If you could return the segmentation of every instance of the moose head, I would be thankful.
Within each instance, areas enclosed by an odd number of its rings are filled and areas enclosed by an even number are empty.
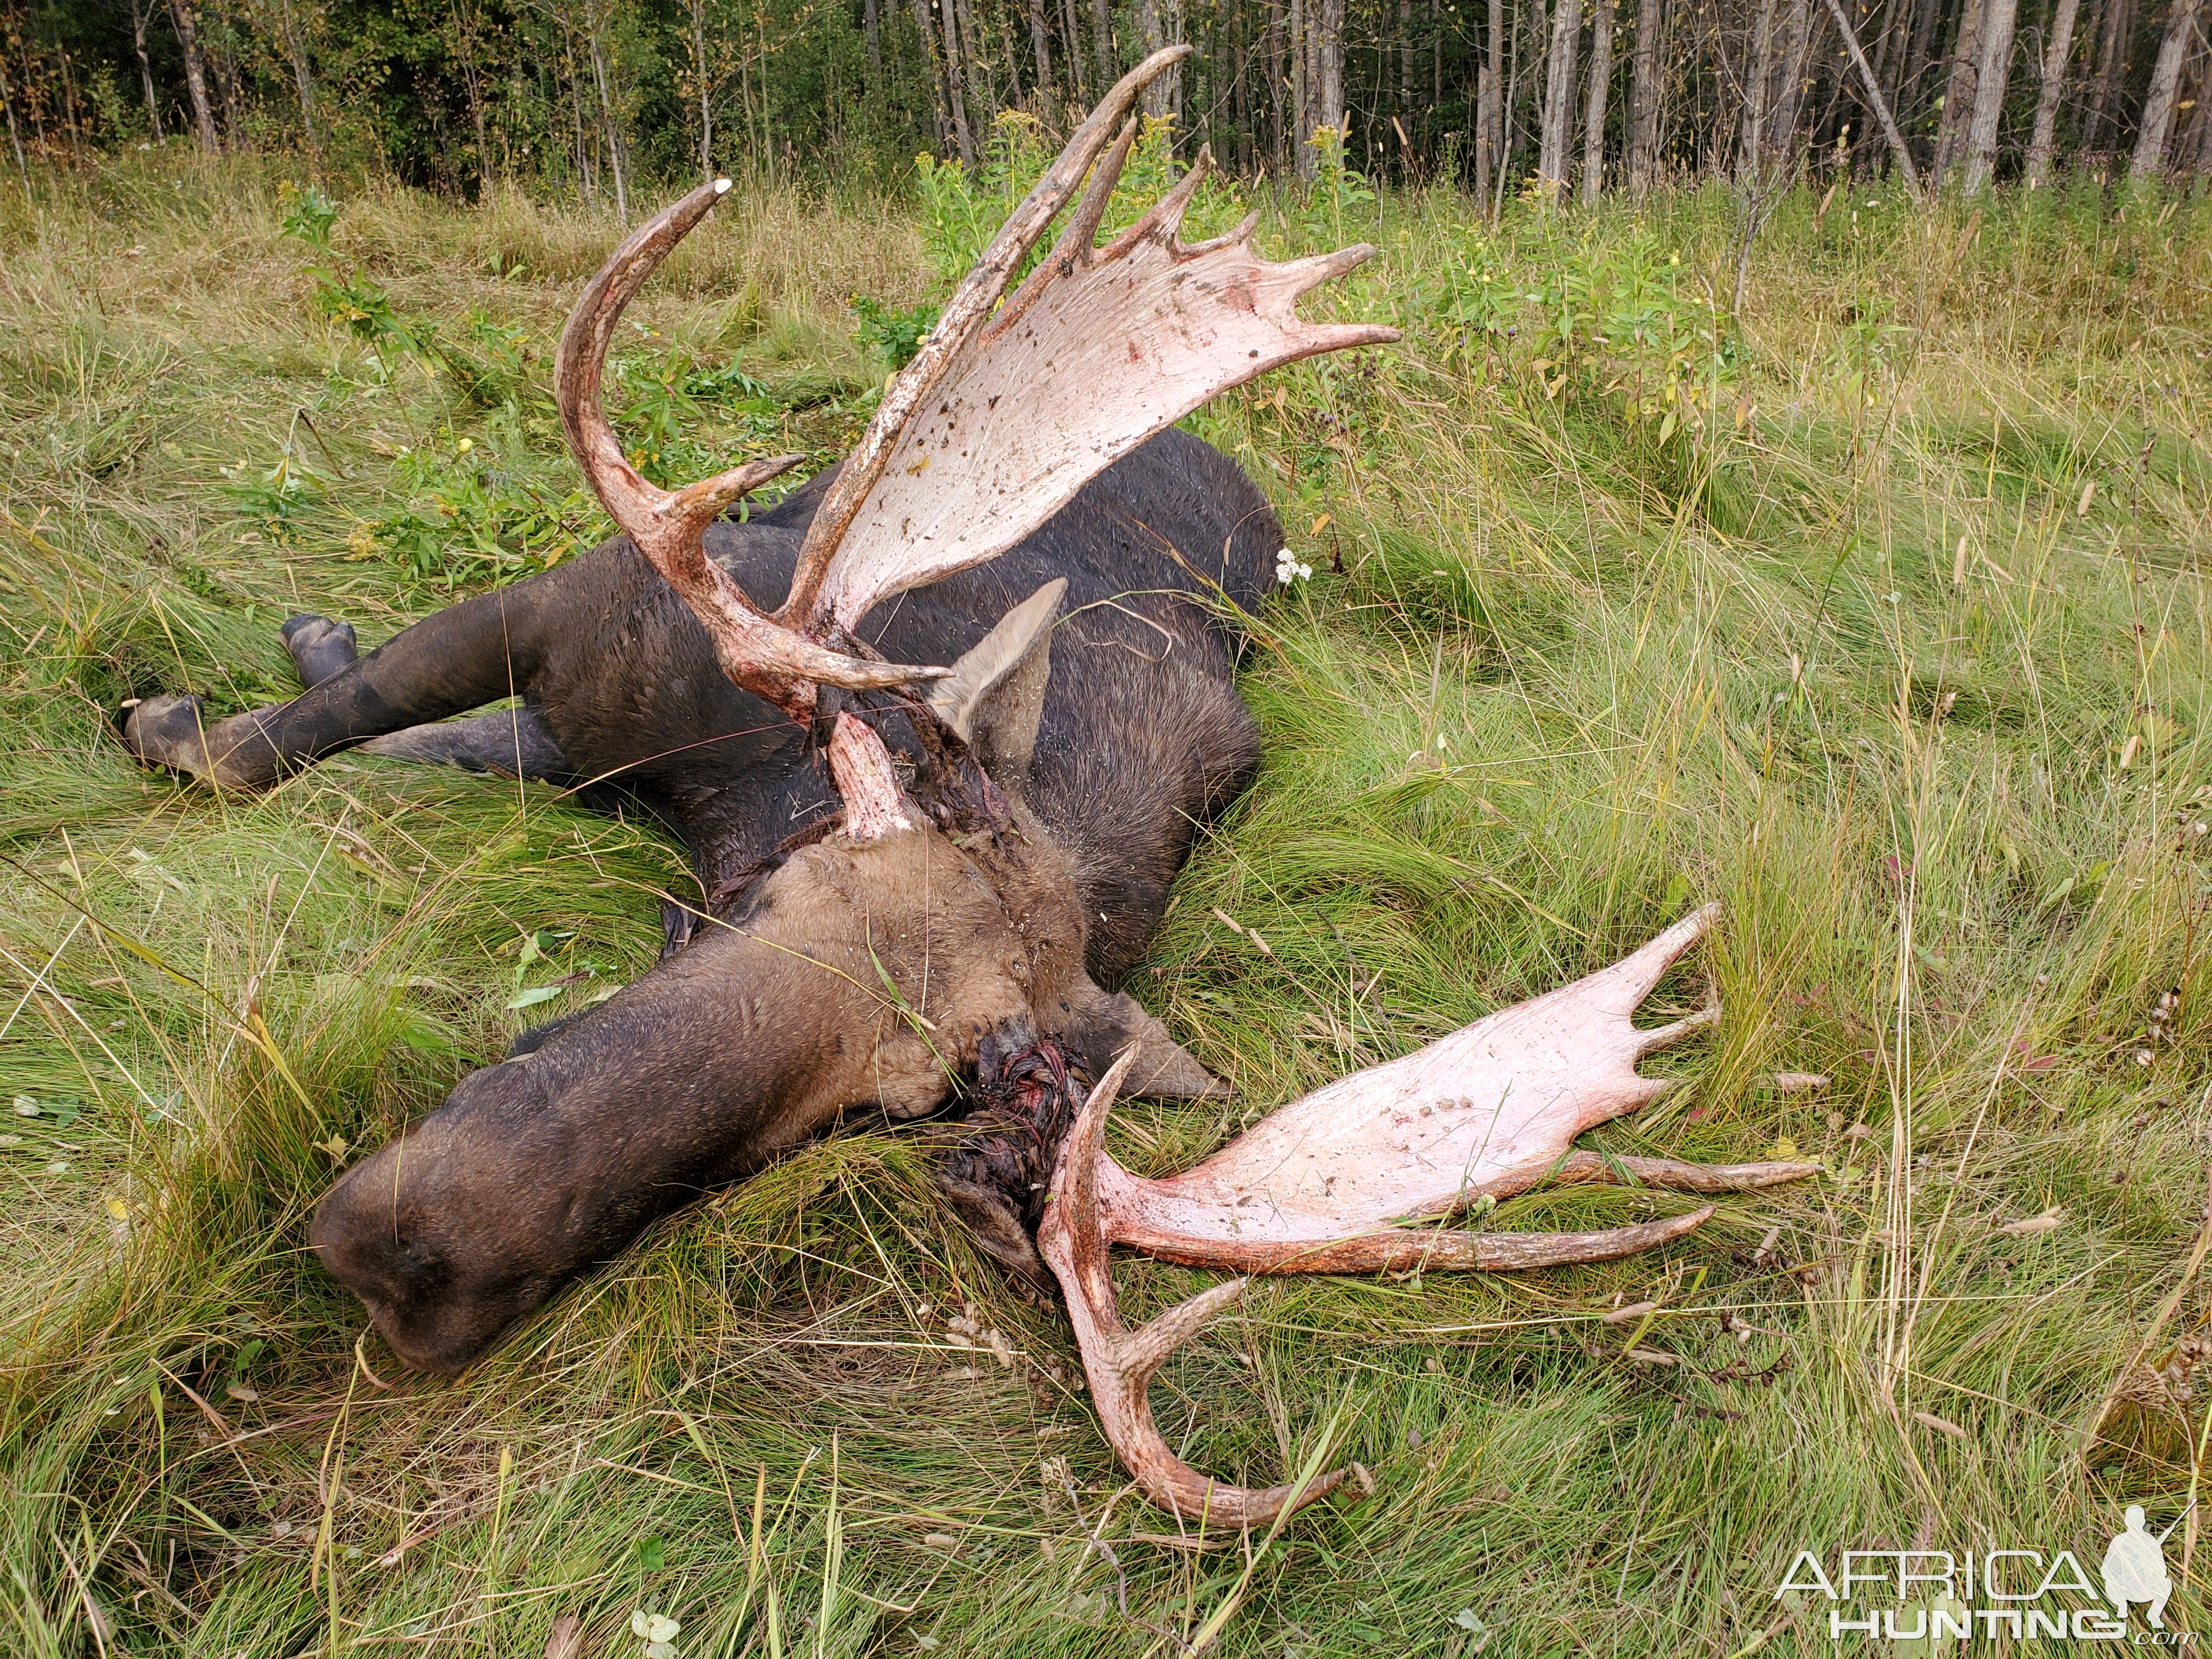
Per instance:
[[[1085,968],[1091,914],[1073,855],[1025,799],[1061,591],[1048,582],[952,664],[890,662],[858,631],[876,606],[1004,555],[1069,503],[1093,477],[1217,393],[1297,358],[1395,338],[1388,327],[1301,321],[1297,299],[1370,255],[1366,246],[1275,264],[1252,252],[1253,218],[1220,239],[1186,246],[1177,230],[1209,159],[1106,246],[1095,240],[1136,130],[1129,114],[1142,88],[1190,48],[1157,52],[1108,94],[982,254],[812,512],[781,606],[766,610],[706,547],[727,507],[798,459],[759,460],[674,491],[650,485],[626,459],[600,406],[604,360],[622,310],[672,248],[728,191],[726,180],[697,189],[629,235],[586,289],[560,341],[555,380],[569,444],[617,524],[705,629],[722,673],[809,732],[842,805],[762,866],[679,953],[533,1049],[465,1079],[441,1111],[342,1177],[317,1213],[313,1245],[406,1361],[435,1370],[464,1366],[580,1271],[617,1253],[653,1218],[782,1153],[864,1104],[906,1118],[935,1110],[964,1079],[1007,1084],[1027,1115],[1006,1146],[975,1145],[947,1185],[992,1255],[1065,1294],[1104,1429],[1149,1497],[1190,1520],[1253,1526],[1334,1488],[1343,1474],[1261,1492],[1213,1482],[1176,1459],[1152,1425],[1144,1388],[1163,1359],[1241,1287],[1220,1285],[1133,1333],[1119,1322],[1106,1253],[1116,1241],[1188,1264],[1264,1272],[1525,1267],[1620,1255],[1677,1237],[1711,1212],[1589,1235],[1469,1234],[1442,1224],[1461,1207],[1556,1176],[1734,1190],[1808,1173],[1804,1164],[1698,1167],[1571,1154],[1576,1134],[1656,1096],[1635,1060],[1705,1021],[1638,1032],[1629,1015],[1711,918],[1702,911],[1617,966],[1287,1106],[1188,1175],[1144,1182],[1103,1155],[1103,1124],[1119,1089],[1195,1096],[1219,1087],[1133,1000],[1103,991]],[[1017,287],[1015,275],[1068,204],[1076,204],[1055,245]],[[225,752],[271,742],[262,721]]]

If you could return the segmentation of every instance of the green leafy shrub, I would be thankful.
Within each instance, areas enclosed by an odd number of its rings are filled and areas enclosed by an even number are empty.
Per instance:
[[[852,337],[889,371],[895,372],[905,367],[917,353],[921,342],[936,325],[942,307],[927,302],[903,309],[889,307],[865,295],[854,295],[850,302],[860,322]]]

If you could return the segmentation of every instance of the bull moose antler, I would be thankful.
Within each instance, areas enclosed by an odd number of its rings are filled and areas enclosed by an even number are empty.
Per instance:
[[[1509,1197],[1547,1180],[1633,1180],[1710,1193],[1757,1188],[1816,1173],[1816,1164],[1768,1163],[1711,1168],[1660,1159],[1604,1160],[1569,1148],[1583,1131],[1654,1101],[1671,1085],[1636,1073],[1637,1061],[1712,1022],[1714,1009],[1650,1030],[1634,1028],[1630,1018],[1671,963],[1711,926],[1718,908],[1707,906],[1617,963],[1574,983],[1486,1018],[1399,1060],[1363,1070],[1281,1108],[1192,1170],[1162,1181],[1135,1177],[1103,1152],[1103,1127],[1127,1065],[1119,1061],[1098,1081],[1063,1144],[1037,1244],[1065,1291],[1095,1402],[1108,1436],[1149,1498],[1184,1518],[1229,1528],[1258,1526],[1330,1492],[1346,1476],[1340,1469],[1295,1488],[1249,1489],[1213,1482],[1176,1457],[1155,1427],[1144,1390],[1164,1359],[1246,1288],[1243,1279],[1212,1286],[1131,1333],[1120,1322],[1108,1251],[1117,1242],[1182,1265],[1273,1273],[1516,1268],[1617,1259],[1682,1236],[1713,1214],[1711,1206],[1671,1219],[1575,1235],[1443,1231],[1437,1224],[1480,1199]]]
[[[556,393],[573,452],[611,515],[704,624],[730,678],[802,720],[812,717],[817,685],[878,690],[945,676],[947,669],[872,661],[850,633],[878,600],[994,558],[1035,530],[1114,460],[1217,394],[1278,365],[1322,352],[1398,338],[1380,325],[1306,325],[1294,314],[1298,296],[1371,256],[1367,246],[1277,265],[1250,250],[1256,214],[1224,238],[1187,246],[1177,235],[1182,215],[1212,161],[1204,149],[1182,181],[1108,248],[1092,246],[1136,131],[1130,113],[1144,86],[1194,49],[1183,45],[1154,53],[1112,88],[985,250],[914,359],[896,378],[811,523],[785,604],[769,615],[703,552],[705,527],[739,497],[799,463],[799,456],[760,460],[671,493],[647,483],[623,457],[599,403],[604,358],[619,314],[662,258],[731,188],[720,179],[690,193],[629,236],[583,292],[556,353]],[[841,714],[829,750],[852,836],[901,818],[887,751],[863,722]],[[1003,308],[999,303],[1012,277],[1097,163],[1089,190],[1054,249]]]
[[[1216,240],[1184,245],[1179,224],[1211,161],[1208,153],[1129,230],[1102,249],[1094,241],[1136,132],[1129,114],[1142,88],[1192,48],[1155,52],[1108,94],[982,254],[912,362],[897,377],[810,522],[784,604],[769,613],[704,552],[705,530],[732,502],[799,462],[790,456],[757,461],[673,492],[650,486],[625,459],[600,406],[604,358],[620,313],[659,263],[730,189],[720,179],[690,194],[628,237],[584,292],[559,343],[556,388],[571,447],[608,511],[699,618],[730,678],[803,722],[816,717],[820,687],[877,692],[949,677],[950,669],[881,662],[853,633],[879,600],[994,559],[1041,526],[1109,464],[1218,392],[1305,356],[1397,338],[1382,325],[1304,324],[1294,312],[1298,297],[1370,257],[1368,246],[1277,264],[1251,252],[1256,215]],[[1641,1057],[1709,1022],[1706,1015],[1638,1032],[1629,1018],[1671,962],[1711,925],[1711,910],[1694,915],[1619,964],[1287,1105],[1196,1169],[1165,1181],[1139,1180],[1103,1154],[1103,1126],[1134,1056],[1126,1053],[1094,1088],[1060,1151],[1037,1244],[1063,1287],[1105,1431],[1149,1497],[1185,1518],[1233,1527],[1259,1524],[1333,1490],[1344,1474],[1261,1492],[1214,1483],[1176,1457],[1154,1426],[1144,1390],[1163,1360],[1243,1289],[1242,1279],[1212,1288],[1132,1333],[1121,1324],[1108,1261],[1115,1242],[1189,1265],[1270,1273],[1521,1267],[1623,1256],[1683,1234],[1712,1212],[1584,1235],[1481,1235],[1431,1227],[1481,1196],[1504,1197],[1546,1179],[1633,1179],[1708,1192],[1749,1188],[1812,1173],[1812,1164],[1765,1164],[1715,1168],[1569,1152],[1581,1131],[1648,1103],[1667,1086],[1633,1070]],[[870,842],[915,823],[886,748],[865,721],[839,711],[825,745],[849,841]],[[1012,276],[1089,175],[1091,181],[1056,246],[1009,299]],[[1041,594],[1000,624],[1018,633],[1047,625],[1058,599]],[[962,735],[938,706],[950,687],[909,713]],[[990,660],[1042,672],[1012,639]]]

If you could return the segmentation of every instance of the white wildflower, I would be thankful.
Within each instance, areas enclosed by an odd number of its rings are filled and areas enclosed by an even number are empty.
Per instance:
[[[634,1612],[630,1625],[633,1634],[644,1643],[644,1659],[676,1659],[675,1639],[682,1629],[678,1620],[657,1613],[648,1613],[641,1608]]]
[[[1313,574],[1310,565],[1298,561],[1291,550],[1286,546],[1278,550],[1275,574],[1279,585],[1287,586],[1294,580],[1309,580]]]

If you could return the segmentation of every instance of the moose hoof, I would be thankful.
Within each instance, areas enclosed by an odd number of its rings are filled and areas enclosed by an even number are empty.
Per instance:
[[[164,694],[144,699],[129,711],[121,731],[125,745],[141,761],[198,776],[211,775],[215,769],[209,750],[203,701],[195,696]]]
[[[127,715],[121,732],[125,744],[140,761],[223,784],[253,787],[273,781],[279,769],[279,758],[261,730],[258,711],[208,723],[202,699],[191,695],[164,694],[142,700]]]
[[[357,636],[352,625],[310,613],[292,616],[282,625],[279,636],[291,657],[303,685],[310,690],[352,665],[358,657]]]

